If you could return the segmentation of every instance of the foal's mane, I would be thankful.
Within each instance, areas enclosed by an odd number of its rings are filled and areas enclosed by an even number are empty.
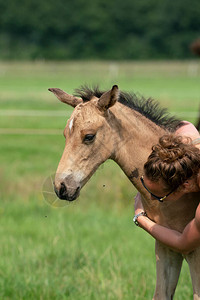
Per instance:
[[[151,98],[146,99],[142,96],[138,97],[134,93],[120,92],[120,96],[118,101],[122,104],[140,113],[147,118],[152,121],[159,126],[171,132],[173,132],[178,128],[182,126],[182,122],[174,116],[170,116],[166,108],[161,108],[158,102]],[[87,102],[91,100],[93,96],[100,98],[105,91],[100,91],[98,86],[91,88],[87,86],[81,86],[80,89],[75,89],[76,96],[83,98],[83,102]]]

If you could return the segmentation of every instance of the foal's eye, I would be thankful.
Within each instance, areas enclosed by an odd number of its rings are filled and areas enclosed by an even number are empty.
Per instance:
[[[83,141],[84,143],[88,144],[93,142],[95,138],[95,134],[86,134]]]

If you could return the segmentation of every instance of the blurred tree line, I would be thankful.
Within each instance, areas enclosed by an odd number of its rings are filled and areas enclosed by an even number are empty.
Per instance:
[[[125,59],[165,59],[163,58],[177,59],[188,58],[192,56],[189,46],[191,42],[200,36],[200,0],[117,0],[19,0],[0,0],[0,59],[7,59]]]

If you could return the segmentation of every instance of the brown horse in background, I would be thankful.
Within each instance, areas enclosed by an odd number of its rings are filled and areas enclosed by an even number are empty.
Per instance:
[[[93,90],[85,88],[78,91],[78,97],[70,95],[59,89],[48,89],[55,94],[59,100],[74,107],[75,108],[65,128],[64,133],[66,140],[66,145],[55,176],[55,191],[60,199],[74,200],[79,196],[81,188],[84,186],[100,165],[108,159],[114,160],[121,168],[129,179],[143,196],[143,206],[149,217],[157,223],[182,232],[184,228],[194,217],[196,208],[199,202],[199,193],[189,194],[185,195],[177,201],[160,203],[157,201],[152,201],[140,182],[139,178],[143,173],[143,166],[151,150],[153,144],[157,143],[160,136],[168,132],[174,132],[178,126],[181,126],[180,121],[166,114],[166,111],[160,108],[156,102],[150,99],[138,99],[135,95],[131,95],[126,93],[119,93],[118,86],[114,86],[111,90],[105,93],[101,92],[97,89]],[[169,300],[173,299],[181,268],[183,259],[182,255],[171,250],[156,240],[156,258],[157,280],[154,299],[165,300]],[[194,295],[194,299],[200,299],[200,248],[185,256],[189,266],[192,280]]]

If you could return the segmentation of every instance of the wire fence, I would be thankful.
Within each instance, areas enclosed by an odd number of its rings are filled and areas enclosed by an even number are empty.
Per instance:
[[[36,110],[7,110],[2,109],[1,111],[0,109],[0,116],[6,117],[60,117],[70,117],[71,113],[70,111],[64,111]],[[59,135],[61,134],[63,129],[48,129],[22,128],[0,128],[0,134],[3,135],[55,135]],[[173,114],[182,119],[195,118],[199,117],[198,116],[198,112],[196,111],[182,111],[178,112],[170,112]]]

